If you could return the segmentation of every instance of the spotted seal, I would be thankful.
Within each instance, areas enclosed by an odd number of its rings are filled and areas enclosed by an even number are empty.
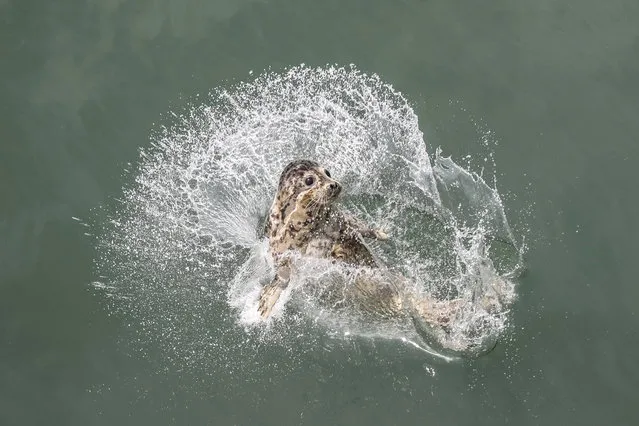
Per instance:
[[[363,311],[382,317],[416,316],[421,320],[434,325],[446,325],[459,306],[459,301],[440,301],[410,292],[406,278],[391,273],[376,258],[367,247],[365,239],[387,240],[388,236],[383,230],[372,227],[340,208],[336,201],[342,190],[341,184],[332,177],[329,171],[312,160],[297,160],[288,164],[281,174],[277,193],[268,216],[265,229],[269,242],[269,252],[275,264],[275,278],[261,289],[258,304],[258,311],[265,320],[270,314],[281,293],[287,286],[295,270],[294,255],[331,259],[335,262],[340,262],[353,270],[354,278],[341,293]]]

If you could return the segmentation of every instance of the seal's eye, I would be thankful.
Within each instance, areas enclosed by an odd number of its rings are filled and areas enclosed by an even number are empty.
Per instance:
[[[308,187],[309,186],[313,185],[314,181],[314,178],[311,176],[310,176],[305,179],[305,182]]]
[[[325,170],[325,172],[326,176],[330,178],[331,176],[330,172],[327,170]]]

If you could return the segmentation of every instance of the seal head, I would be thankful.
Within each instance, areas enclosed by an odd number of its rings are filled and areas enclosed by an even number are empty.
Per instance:
[[[341,185],[335,180],[331,178],[330,172],[314,161],[306,160],[297,160],[288,164],[280,176],[277,195],[271,208],[265,229],[267,235],[272,243],[290,239],[296,233],[306,230],[306,234],[320,226],[320,219],[324,218],[330,210],[329,206],[335,201],[342,191]],[[294,243],[286,248],[296,248]],[[286,228],[282,229],[283,223],[287,223]],[[282,247],[276,251],[286,250]]]

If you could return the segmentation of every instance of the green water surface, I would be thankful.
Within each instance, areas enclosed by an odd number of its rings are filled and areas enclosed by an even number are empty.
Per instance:
[[[272,425],[291,424],[406,425],[639,425],[639,288],[637,280],[639,109],[639,1],[495,0],[488,2],[453,0],[0,0],[0,425]],[[448,365],[390,345],[310,350],[289,372],[270,377],[268,368],[256,369],[255,375],[209,375],[167,362],[159,347],[132,351],[135,326],[125,315],[114,315],[104,297],[88,285],[95,280],[93,240],[73,217],[87,218],[92,208],[110,203],[133,178],[122,172],[137,161],[139,148],[149,146],[152,130],[199,92],[249,78],[249,71],[278,70],[298,64],[354,63],[364,72],[377,73],[412,101],[427,141],[455,158],[486,153],[477,126],[492,131],[490,148],[497,166],[497,184],[516,235],[526,238],[528,272],[521,280],[508,334],[493,352],[479,359]],[[287,366],[286,352],[264,349],[264,362]],[[205,326],[231,328],[232,322]]]

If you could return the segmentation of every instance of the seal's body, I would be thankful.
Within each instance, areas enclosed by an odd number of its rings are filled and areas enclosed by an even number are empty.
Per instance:
[[[277,194],[270,210],[265,230],[269,240],[269,251],[273,258],[276,268],[275,278],[261,290],[258,309],[263,319],[269,316],[282,291],[288,284],[294,266],[291,260],[294,253],[304,256],[332,259],[354,267],[355,275],[352,283],[343,292],[351,301],[366,311],[385,317],[395,317],[408,314],[415,315],[430,323],[446,324],[456,302],[437,301],[421,296],[416,296],[407,291],[406,278],[399,276],[388,278],[388,271],[377,261],[364,242],[364,238],[384,240],[389,237],[382,231],[371,227],[340,209],[335,202],[341,192],[342,186],[330,176],[330,172],[315,162],[307,160],[298,160],[287,165],[280,177]]]

